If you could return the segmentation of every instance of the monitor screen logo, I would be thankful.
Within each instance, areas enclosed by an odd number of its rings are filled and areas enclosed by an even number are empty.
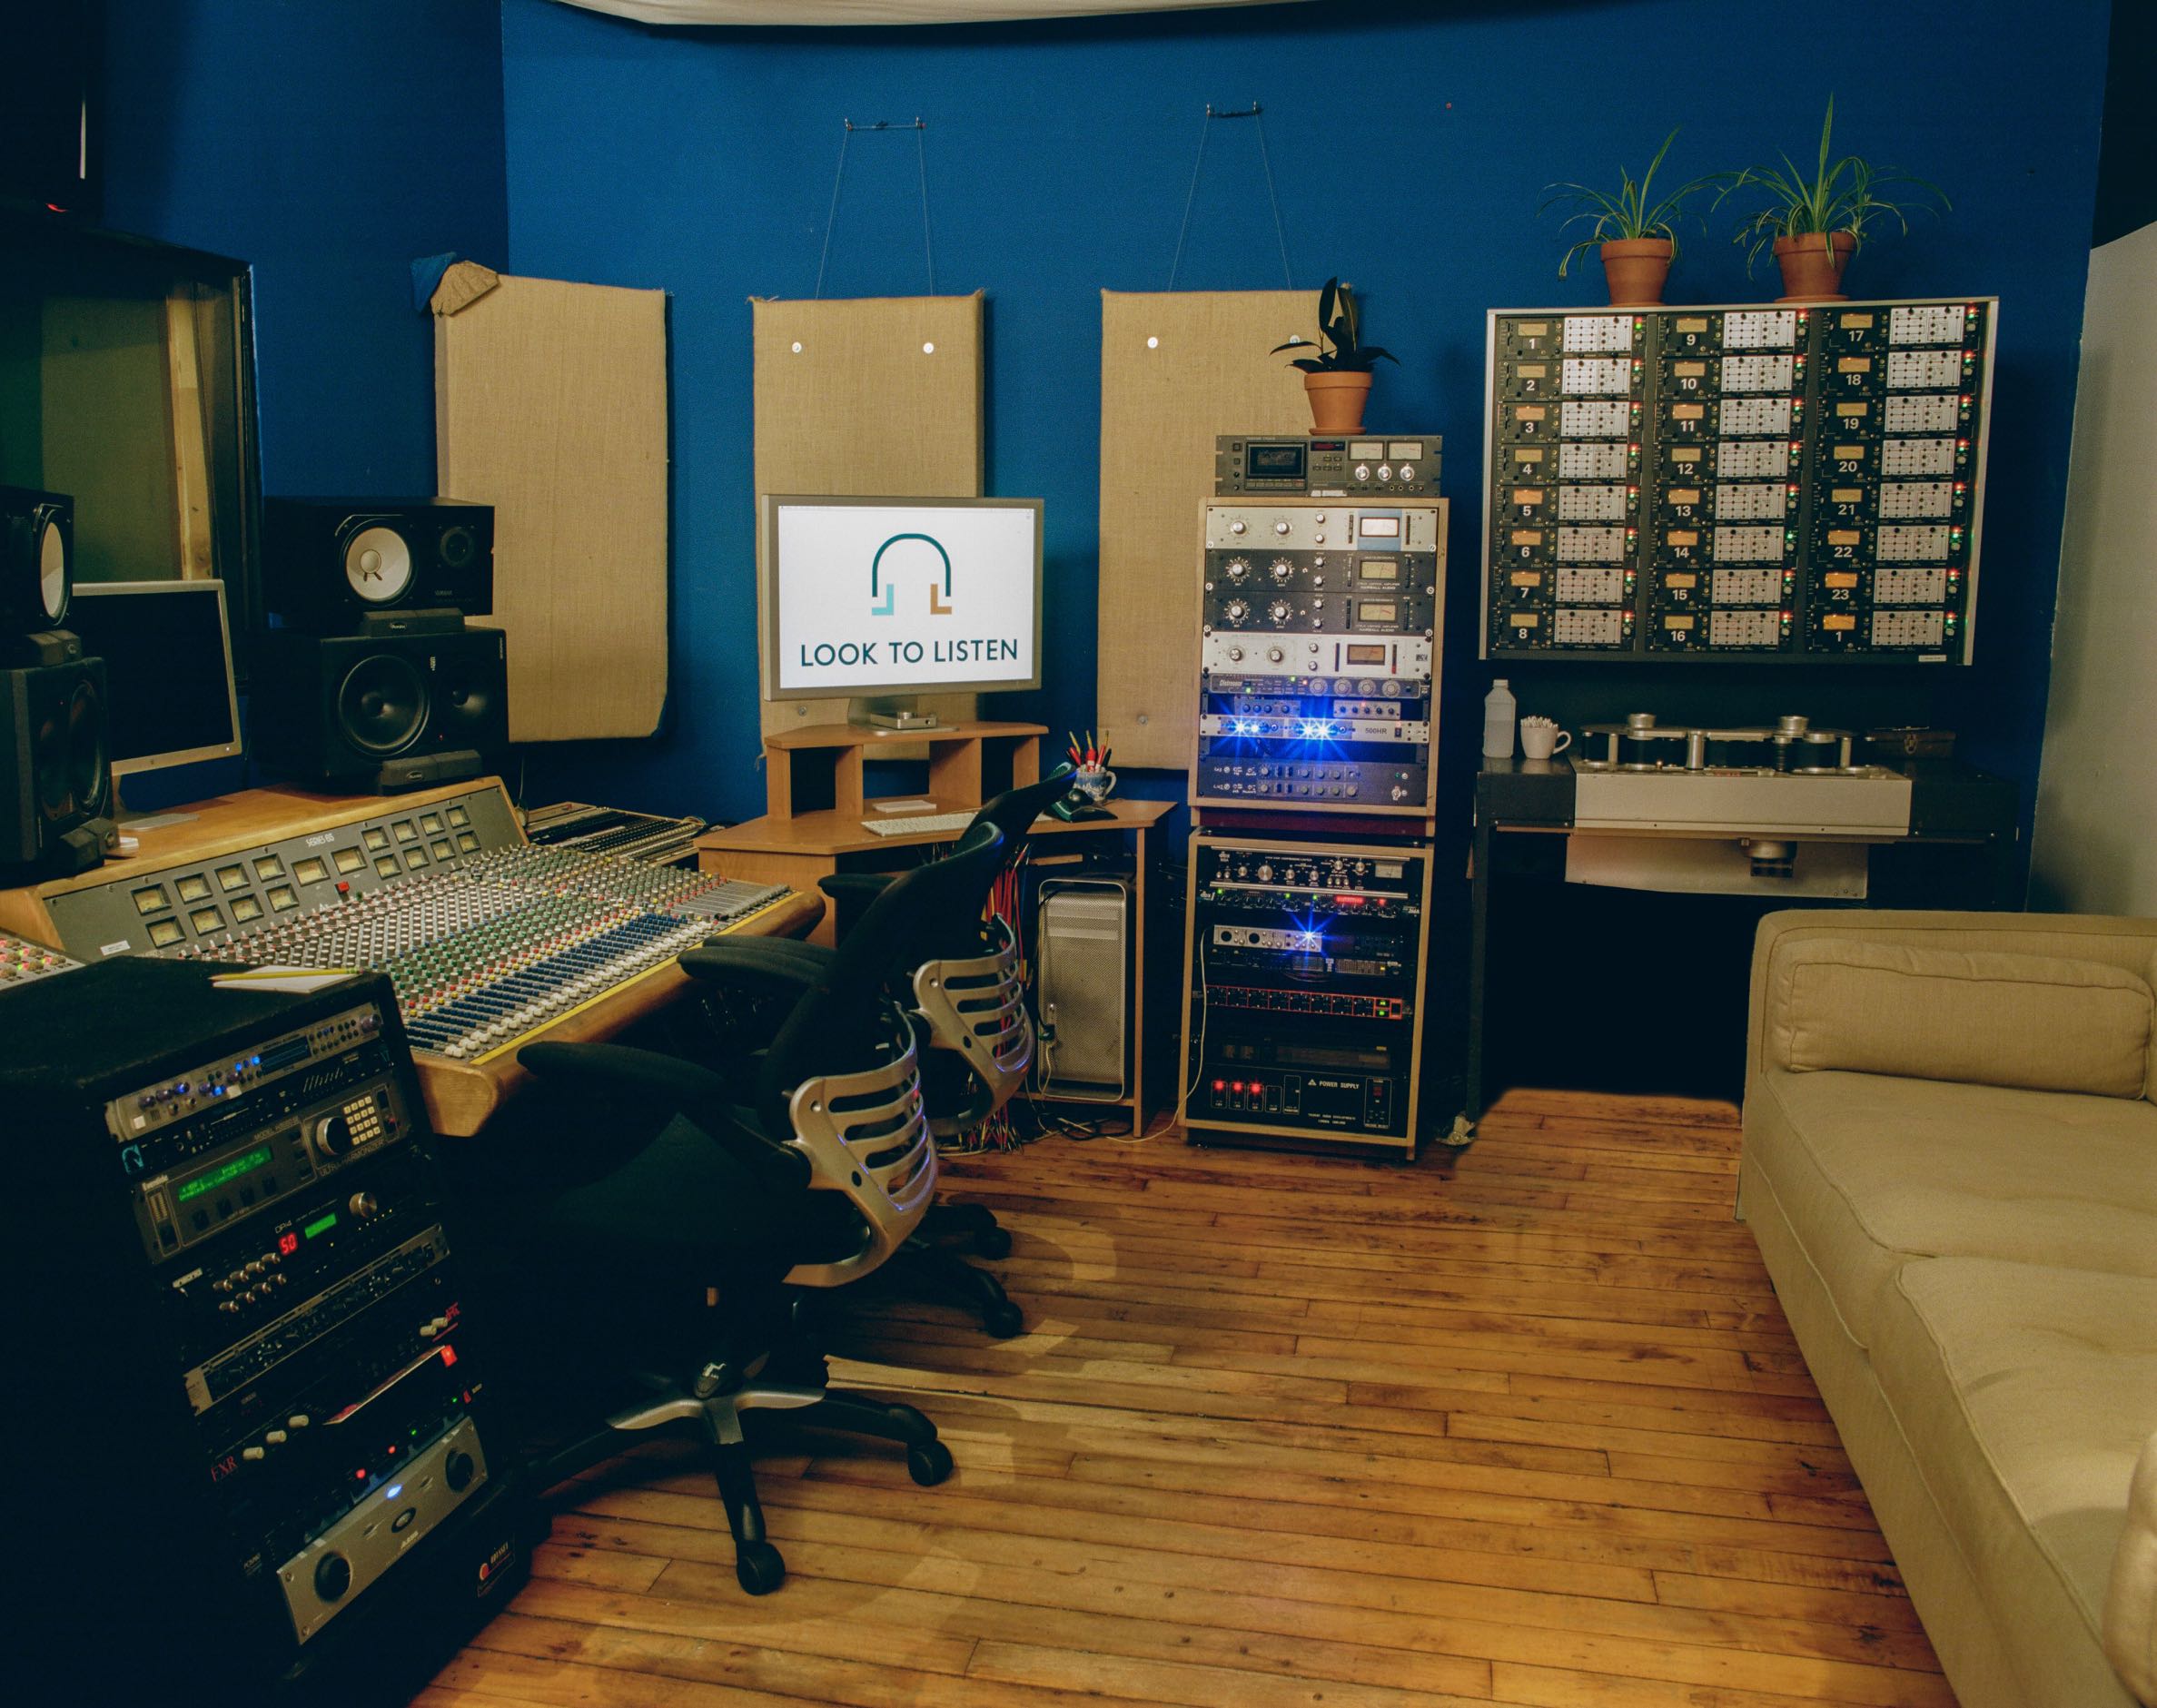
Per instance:
[[[871,563],[870,587],[872,617],[895,616],[900,580],[906,569],[917,560],[932,573],[927,591],[929,614],[938,616],[950,616],[953,567],[949,554],[939,541],[926,533],[903,532],[888,537],[877,548]],[[887,574],[885,561],[895,547],[902,547],[915,541],[934,552],[934,562],[925,552],[901,552]],[[941,564],[941,591],[937,586],[934,563]]]

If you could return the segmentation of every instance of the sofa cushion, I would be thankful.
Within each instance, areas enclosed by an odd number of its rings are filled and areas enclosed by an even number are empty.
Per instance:
[[[2152,1433],[2142,1447],[2131,1486],[2123,1530],[2113,1562],[2104,1616],[2106,1654],[2129,1687],[2144,1703],[2157,1708],[2157,1433]]]
[[[1779,947],[1770,974],[1777,993],[1771,1060],[1795,1071],[1842,1070],[2037,1090],[2139,1099],[2148,1082],[2153,1004],[2152,987],[2137,973],[2103,963],[2032,954],[1967,952],[1823,936]]]
[[[1883,1297],[1873,1354],[1875,1371],[1939,1513],[1965,1557],[2031,1702],[2080,1704],[2115,1698],[2119,1686],[2102,1658],[2103,1612],[2138,1451],[2157,1420],[2157,1279],[1980,1259],[1952,1258],[1907,1263]],[[2100,1669],[2075,1683],[2080,1669]]]
[[[2069,1253],[2082,1268],[2157,1279],[2157,1108],[2149,1102],[1833,1071],[1756,1074],[1745,1111],[1746,1154],[1769,1182],[1854,1340],[1869,1347],[1878,1296],[1911,1256],[1994,1257],[2031,1263],[2054,1262]]]

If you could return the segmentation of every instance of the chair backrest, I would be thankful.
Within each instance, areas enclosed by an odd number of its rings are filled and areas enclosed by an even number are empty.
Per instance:
[[[920,1090],[918,1057],[912,1026],[890,991],[927,953],[925,944],[947,937],[959,921],[975,916],[1004,846],[1001,831],[986,824],[968,829],[950,858],[904,873],[873,903],[821,975],[784,1020],[764,1058],[759,1088],[767,1122],[806,1151],[815,1170],[811,1189],[837,1190],[848,1198],[865,1223],[863,1243],[841,1259],[797,1266],[787,1279],[797,1285],[835,1286],[877,1267],[910,1236],[933,1199],[937,1163]]]

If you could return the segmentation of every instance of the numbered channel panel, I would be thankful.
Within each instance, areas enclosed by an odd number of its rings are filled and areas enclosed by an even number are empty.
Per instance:
[[[1905,655],[1933,662],[1967,662],[1994,301],[1975,299],[1951,302],[1781,305],[1589,312],[1497,311],[1492,315],[1485,650],[1490,655],[1733,656],[1806,659]]]
[[[1641,450],[1649,381],[1645,316],[1626,312],[1501,317],[1497,325],[1489,593],[1491,646],[1509,651],[1625,652],[1634,641],[1642,518]]]

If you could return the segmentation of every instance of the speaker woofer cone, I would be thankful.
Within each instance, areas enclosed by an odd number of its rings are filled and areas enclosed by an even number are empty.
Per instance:
[[[99,691],[87,678],[76,684],[68,701],[65,758],[67,786],[74,811],[95,816],[104,811],[110,774],[106,741],[106,716]]]
[[[346,541],[343,555],[344,574],[354,595],[366,606],[394,605],[407,595],[414,576],[414,557],[406,537],[392,526],[378,523],[359,528]]]
[[[345,675],[337,691],[336,708],[340,733],[353,746],[371,755],[391,756],[407,749],[419,740],[428,724],[430,699],[425,676],[411,662],[391,654],[373,654],[358,661]]]
[[[46,506],[36,511],[33,525],[36,534],[40,597],[45,621],[55,627],[64,620],[72,597],[71,532],[66,516],[55,507]]]
[[[493,696],[486,684],[479,679],[444,674],[437,676],[440,702],[437,716],[443,721],[482,726],[492,715],[494,707]]]

